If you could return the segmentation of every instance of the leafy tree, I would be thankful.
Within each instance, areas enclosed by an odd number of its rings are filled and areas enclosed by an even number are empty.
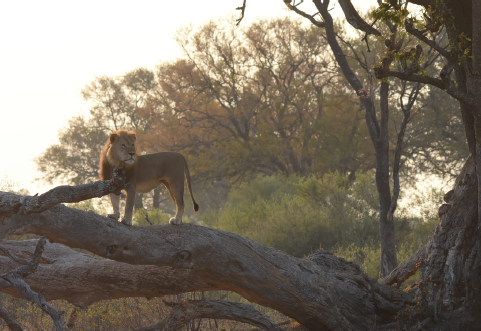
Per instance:
[[[87,122],[83,117],[75,117],[68,121],[68,126],[63,129],[59,132],[59,142],[48,147],[44,153],[34,159],[39,172],[43,174],[41,178],[37,178],[52,184],[55,181],[62,181],[77,185],[94,181],[98,179],[98,164],[100,157],[101,147],[105,142],[109,135],[107,131],[92,125],[93,124],[91,120]]]
[[[332,58],[325,50],[326,42],[312,27],[304,27],[296,21],[285,18],[258,22],[247,28],[238,29],[211,21],[195,30],[185,29],[177,37],[186,57],[173,63],[165,63],[159,67],[157,75],[161,89],[158,94],[159,107],[145,111],[154,120],[151,129],[146,132],[142,141],[149,151],[168,149],[178,150],[192,156],[192,161],[197,172],[207,178],[247,178],[258,172],[269,174],[276,172],[319,175],[332,170],[350,174],[372,168],[372,154],[367,151],[367,144],[363,137],[362,117],[357,110],[357,101],[351,94],[345,92]]]

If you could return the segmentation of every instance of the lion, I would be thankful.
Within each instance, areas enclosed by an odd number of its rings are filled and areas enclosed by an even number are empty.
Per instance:
[[[169,224],[181,224],[184,211],[184,203],[183,199],[184,189],[184,175],[186,177],[188,188],[193,204],[194,211],[198,212],[199,206],[195,201],[192,192],[190,174],[185,158],[181,154],[174,152],[163,152],[141,155],[139,156],[135,145],[136,137],[135,132],[124,130],[118,130],[112,132],[101,153],[99,171],[99,176],[101,180],[108,180],[112,178],[114,168],[121,167],[126,170],[126,181],[127,185],[124,189],[127,195],[124,216],[121,222],[127,225],[132,225],[132,217],[135,197],[135,193],[146,193],[156,188],[162,183],[168,190],[172,199],[176,205],[176,213],[174,217],[170,219]],[[110,196],[113,208],[113,214],[109,214],[108,217],[118,220],[120,216],[120,195],[111,192]]]

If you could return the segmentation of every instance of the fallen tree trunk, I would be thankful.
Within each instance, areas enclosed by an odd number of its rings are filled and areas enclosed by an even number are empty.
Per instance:
[[[304,259],[298,259],[233,233],[190,224],[173,225],[139,226],[130,227],[102,216],[58,205],[38,214],[14,215],[4,220],[0,230],[0,235],[33,233],[46,236],[52,242],[58,242],[74,248],[82,248],[102,257],[124,263],[122,267],[145,272],[145,266],[156,266],[161,270],[172,270],[171,278],[176,280],[164,286],[164,294],[216,289],[234,291],[248,300],[277,310],[309,328],[340,329],[366,327],[389,322],[399,310],[412,300],[411,295],[387,286],[382,286],[362,272],[359,267],[324,251],[319,251]],[[132,277],[130,283],[137,283],[136,278]],[[62,278],[58,275],[50,281]],[[111,282],[118,282],[115,277]],[[154,283],[151,291],[156,288]],[[114,297],[119,297],[117,292]]]
[[[191,224],[130,227],[102,216],[59,205],[37,214],[18,214],[6,217],[4,212],[0,225],[0,239],[9,234],[33,233],[47,236],[51,242],[58,242],[74,248],[83,248],[105,259],[96,259],[75,253],[62,246],[50,244],[37,274],[27,277],[27,281],[38,285],[48,298],[64,298],[82,307],[99,300],[126,296],[156,296],[193,291],[226,290],[237,292],[249,300],[275,309],[311,329],[359,329],[391,322],[396,313],[413,302],[412,295],[378,283],[368,277],[354,264],[335,257],[326,251],[319,251],[304,259],[295,258],[236,234]],[[385,284],[401,283],[420,267],[422,279],[414,289],[417,299],[424,302],[425,312],[436,318],[442,311],[452,317],[458,307],[479,298],[481,258],[476,203],[476,178],[473,160],[468,158],[453,190],[444,197],[447,202],[438,209],[441,221],[431,235],[429,243],[381,282]],[[49,253],[51,247],[60,252],[57,258]],[[71,289],[63,292],[71,276]],[[4,204],[0,193],[0,214]],[[82,292],[81,285],[91,289]]]
[[[97,301],[129,297],[143,297],[149,298],[175,294],[179,292],[176,288],[186,292],[218,289],[200,279],[196,282],[192,281],[195,275],[190,275],[190,270],[180,269],[176,270],[169,267],[146,266],[137,266],[82,254],[62,245],[47,243],[40,262],[37,272],[28,277],[28,282],[33,291],[41,292],[46,301],[64,299],[80,308],[85,308]],[[205,318],[234,320],[266,329],[274,329],[279,327],[275,323],[249,305],[224,301],[212,301],[187,300],[179,303],[166,303],[173,307],[169,316],[163,321],[147,327],[145,329],[179,328],[193,319]],[[4,240],[1,245],[11,251],[16,257],[27,258],[32,256],[38,243],[37,239],[19,241]],[[0,274],[13,269],[18,265],[13,260],[5,256],[0,256]],[[18,298],[25,298],[15,287],[2,288],[3,292]],[[77,310],[75,308],[65,325],[73,327]]]
[[[61,299],[66,300],[78,307],[85,308],[98,301],[130,297],[144,297],[148,299],[182,292],[218,290],[218,288],[208,282],[196,277],[190,269],[174,269],[170,267],[160,267],[148,265],[133,265],[82,254],[62,245],[47,242],[37,271],[25,279],[34,291],[41,292],[47,301]],[[34,253],[38,239],[19,241],[4,240],[1,244],[19,257],[28,258]],[[6,273],[19,265],[6,256],[0,256],[0,273]],[[18,298],[24,298],[15,288],[10,287],[1,290],[4,292]]]

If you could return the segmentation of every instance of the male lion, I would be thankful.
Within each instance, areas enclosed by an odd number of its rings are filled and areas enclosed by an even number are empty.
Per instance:
[[[186,178],[190,195],[193,203],[193,209],[197,212],[199,208],[193,197],[192,193],[189,170],[185,159],[181,154],[173,152],[164,152],[142,155],[138,155],[135,145],[136,136],[134,131],[119,130],[112,132],[101,153],[99,176],[101,180],[108,180],[112,178],[113,169],[117,167],[121,167],[126,170],[126,181],[128,184],[125,189],[127,196],[124,216],[121,222],[127,225],[132,225],[132,216],[135,197],[135,192],[142,193],[146,193],[157,187],[162,183],[168,190],[172,199],[176,205],[176,215],[168,221],[171,224],[181,224],[184,210],[183,192],[184,194],[184,173]],[[109,214],[108,217],[118,220],[120,216],[119,206],[120,204],[120,196],[111,192],[110,196],[113,208],[113,214]]]

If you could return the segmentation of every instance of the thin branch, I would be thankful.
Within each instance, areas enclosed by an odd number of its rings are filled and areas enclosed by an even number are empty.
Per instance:
[[[432,85],[440,89],[445,91],[453,97],[458,100],[468,105],[474,105],[475,101],[474,97],[471,93],[467,93],[463,92],[458,89],[453,81],[449,80],[444,80],[435,78],[425,75],[395,71],[388,70],[388,66],[382,66],[384,67],[375,69],[375,74],[377,78],[394,77],[400,78],[402,80]]]
[[[437,51],[442,55],[449,61],[451,61],[451,53],[447,51],[447,50],[440,46],[440,44],[433,40],[431,40],[424,36],[421,31],[415,29],[410,21],[411,20],[406,19],[404,23],[405,23],[405,28],[407,32],[414,36],[428,45]]]
[[[246,6],[246,0],[243,1],[243,6],[235,8],[237,9],[235,10],[241,10],[241,17],[235,21],[237,22],[236,25],[237,26],[239,25],[244,17],[245,10]]]
[[[23,329],[20,324],[19,324],[14,320],[12,319],[8,313],[8,312],[1,308],[0,309],[0,318],[2,318],[5,322],[9,328],[10,330],[19,331],[23,330]]]
[[[325,23],[324,22],[320,22],[315,19],[313,15],[310,15],[301,10],[297,8],[297,6],[292,5],[288,2],[285,2],[287,7],[291,10],[292,10],[298,14],[310,20],[312,24],[316,25],[318,27],[325,27]]]
[[[12,193],[0,192],[0,216],[8,216],[14,214],[23,214],[40,213],[60,203],[65,203],[78,202],[95,197],[101,197],[110,193],[115,193],[120,194],[121,189],[126,187],[125,180],[125,171],[121,168],[116,168],[112,179],[107,181],[98,181],[94,183],[75,186],[69,186],[67,185],[55,187],[47,192],[38,196],[22,196]]]
[[[357,12],[350,0],[339,0],[339,3],[343,11],[346,18],[347,22],[355,28],[364,32],[367,34],[373,34],[379,36],[382,34],[371,25],[364,21]],[[366,41],[367,43],[367,38]]]

